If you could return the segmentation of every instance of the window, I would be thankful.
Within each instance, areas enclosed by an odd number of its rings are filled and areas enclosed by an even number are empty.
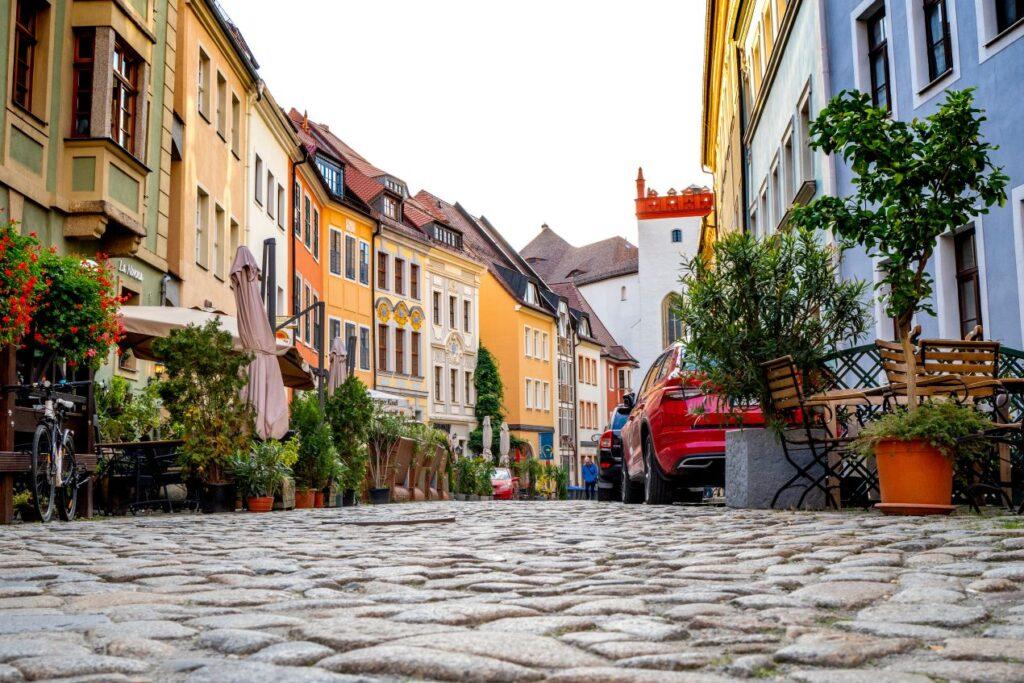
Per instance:
[[[773,205],[774,219],[776,225],[781,222],[783,214],[782,190],[780,180],[780,176],[778,162],[773,164],[771,172],[771,188]]]
[[[294,234],[297,238],[301,238],[301,191],[299,182],[296,180],[294,184],[293,195],[293,228]]]
[[[549,359],[549,336],[546,332],[542,336],[542,354],[543,360],[548,361]]]
[[[312,345],[314,349],[319,350],[320,348],[322,337],[322,320],[320,308],[316,305],[320,302],[318,297],[315,293],[312,298],[313,312],[313,336]]]
[[[342,166],[317,155],[316,160],[316,165],[326,185],[333,194],[340,197],[344,197],[344,175]]]
[[[626,301],[627,299],[627,289],[624,285],[620,289],[620,301]]]
[[[954,237],[954,243],[956,266],[956,279],[959,310],[961,336],[965,335],[978,325],[982,324],[980,293],[980,283],[976,252],[975,231],[973,227],[958,234]]]
[[[418,300],[420,297],[420,266],[417,264],[410,264],[410,297]]]
[[[803,101],[799,109],[800,140],[800,173],[803,181],[808,181],[813,180],[814,176],[813,161],[813,151],[810,145],[810,97],[808,96]]]
[[[72,137],[89,137],[91,133],[91,118],[94,65],[95,55],[94,30],[77,30],[74,35],[75,44],[73,58],[73,91],[72,114]]]
[[[449,313],[449,327],[453,329],[457,329],[456,317],[457,315],[457,297],[453,296],[449,296],[448,315]]]
[[[934,81],[952,68],[951,42],[950,29],[947,15],[946,0],[924,0],[924,15],[928,64],[929,80]]]
[[[377,287],[380,289],[385,290],[389,289],[388,284],[388,255],[383,252],[378,252],[377,261]]]
[[[442,378],[443,368],[439,366],[434,366],[434,392],[436,401],[443,401],[443,382]]]
[[[285,191],[282,185],[277,185],[277,224],[281,229],[285,229],[285,216],[286,212],[285,203]]]
[[[267,176],[267,185],[266,189],[267,201],[267,212],[269,217],[273,220],[274,216],[275,180],[274,174],[268,171]]]
[[[378,324],[378,353],[377,366],[380,371],[386,372],[388,369],[388,327],[384,324]]]
[[[28,110],[32,110],[33,102],[33,82],[36,76],[36,47],[39,41],[39,33],[44,6],[39,0],[18,0],[15,21],[15,44],[13,89],[12,98],[14,103]]]
[[[385,194],[383,202],[385,216],[394,220],[400,220],[399,201],[394,197]]]
[[[235,255],[240,244],[240,227],[238,222],[233,217],[230,221],[229,234],[229,258],[231,258]],[[283,310],[283,301],[281,305],[279,310]]]
[[[210,87],[211,64],[209,56],[200,48],[197,87],[197,104],[199,113],[209,121],[210,99]]]
[[[1024,18],[1024,0],[995,0],[996,10],[996,27],[997,33],[1001,33],[1007,30],[1016,24]]]
[[[468,300],[464,300],[463,305],[463,329],[465,333],[470,333],[471,329],[471,302]]]
[[[682,338],[684,332],[683,323],[674,308],[675,295],[671,294],[666,296],[663,302],[663,319],[664,323],[663,346],[667,347]]]
[[[302,285],[300,276],[296,275],[293,278],[292,315],[297,315],[301,309],[301,301],[300,296]],[[299,335],[297,330],[296,335],[296,340]]]
[[[311,329],[309,308],[311,303],[311,291],[308,285],[304,285],[303,307],[306,312],[303,317],[303,337],[305,342],[309,344],[311,337]]]
[[[435,223],[433,227],[433,237],[438,241],[453,248],[462,250],[463,244],[463,236],[459,232]]]
[[[750,230],[751,234],[757,237],[759,236],[758,227],[758,216],[756,206],[751,208],[750,213]]]
[[[231,103],[232,131],[231,138],[231,149],[236,157],[240,157],[241,137],[242,133],[241,128],[241,104],[239,98],[232,92]],[[279,206],[283,206],[283,202],[279,202]]]
[[[458,380],[458,370],[454,369],[450,369],[450,379],[449,383],[450,395],[450,399],[452,403],[458,402],[458,394],[457,390]]]
[[[303,209],[304,207],[304,219],[303,223],[304,227],[304,243],[307,248],[311,246],[311,214],[312,208],[310,199],[308,196],[304,196]]]
[[[533,331],[532,349],[532,353],[533,357],[537,358],[541,358],[540,341],[540,332],[536,330]]]
[[[359,334],[359,350],[360,368],[363,370],[370,370],[370,329],[367,327],[360,327]]]
[[[359,282],[364,285],[369,285],[370,253],[369,244],[365,242],[360,242],[359,249]]]
[[[760,206],[759,210],[762,223],[762,230],[765,235],[770,233],[772,224],[772,220],[769,213],[768,192],[767,180],[762,186],[760,192]]]
[[[585,382],[584,370],[583,363],[583,359],[581,355],[578,360],[578,380],[581,382]]]
[[[411,374],[417,377],[421,376],[420,355],[420,333],[415,331],[411,332],[410,353],[411,358],[410,367]]]
[[[783,205],[788,208],[792,203],[796,193],[795,184],[796,180],[795,173],[795,156],[793,144],[793,137],[791,133],[785,137],[783,144],[782,158],[783,170]]]
[[[871,95],[874,106],[891,111],[891,100],[888,51],[885,24],[885,9],[884,4],[877,12],[866,19],[866,23],[868,43],[868,63],[869,67]]]
[[[525,294],[525,300],[527,303],[535,305],[538,304],[538,294],[536,285],[532,282],[528,282],[526,287]]]
[[[217,76],[216,108],[215,117],[217,132],[221,137],[226,139],[227,129],[226,130],[227,120],[227,84],[226,80],[222,74],[218,71]]]
[[[329,321],[328,347],[331,348],[335,339],[341,336],[341,321],[334,318],[330,318]]]
[[[394,260],[394,290],[396,294],[404,295],[405,291],[404,273],[405,269],[405,260],[396,257]]]
[[[320,248],[320,230],[319,221],[320,217],[318,209],[314,208],[313,211],[313,230],[312,239],[313,241],[312,252],[314,259],[319,260],[320,256],[319,246]]]
[[[671,241],[674,243],[680,243],[682,240],[682,233],[680,229],[673,229],[671,232]]]
[[[355,349],[354,346],[356,338],[356,327],[354,323],[346,323],[343,343],[346,353],[355,353]]]
[[[533,383],[532,380],[527,378],[525,381],[525,405],[527,409],[531,409],[533,406],[533,394],[532,387]]]
[[[627,391],[631,389],[630,375],[630,371],[627,369],[618,369],[618,388],[621,390],[625,390]]]
[[[197,264],[205,268],[208,264],[209,242],[209,231],[208,227],[209,213],[209,195],[200,188],[197,193],[195,224],[195,260]]]
[[[356,280],[356,238],[350,235],[345,235],[345,276],[347,279]]]
[[[329,238],[329,272],[334,275],[341,275],[341,233],[337,230],[331,227]]]
[[[135,127],[138,90],[138,75],[140,60],[119,38],[115,43],[113,57],[112,113],[111,126],[111,136],[114,141],[130,153],[135,155]]]
[[[550,410],[550,384],[547,382],[543,382],[543,391],[542,395],[543,399],[542,406],[545,411]]]
[[[255,155],[254,168],[254,199],[256,203],[262,206],[263,204],[263,175],[264,171],[262,158],[258,155]],[[308,205],[308,197],[307,199],[307,207]]]
[[[215,208],[215,218],[213,240],[213,253],[212,257],[214,274],[219,278],[224,279],[224,258],[223,249],[225,242],[225,210],[218,204]]]
[[[531,354],[530,344],[531,336],[531,330],[527,326],[524,330],[524,355],[530,358]]]
[[[468,371],[464,373],[464,401],[467,405],[472,403],[472,374]]]
[[[403,328],[395,328],[395,372],[399,374],[405,374],[405,344],[406,330]]]
[[[441,293],[434,290],[432,298],[432,310],[433,316],[432,320],[434,325],[442,325],[441,300]]]

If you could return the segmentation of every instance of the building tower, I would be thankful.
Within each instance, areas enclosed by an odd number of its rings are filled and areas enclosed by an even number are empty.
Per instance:
[[[679,291],[679,278],[682,273],[682,264],[699,252],[702,221],[713,209],[713,194],[708,188],[693,185],[680,192],[670,188],[663,196],[653,189],[647,189],[641,167],[636,180],[637,194],[635,204],[638,227],[640,328],[635,336],[635,348],[630,349],[639,361],[641,374],[646,371],[662,350],[683,335],[682,325],[671,309],[672,296]]]

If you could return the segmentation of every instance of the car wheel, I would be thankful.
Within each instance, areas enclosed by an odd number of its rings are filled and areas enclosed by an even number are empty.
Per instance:
[[[648,435],[644,443],[644,459],[645,463],[644,494],[645,502],[649,505],[663,505],[672,503],[672,490],[668,481],[661,473],[655,454],[652,436]]]
[[[620,494],[622,503],[627,504],[637,504],[642,502],[642,485],[634,483],[629,477],[627,460],[624,455],[621,470]]]

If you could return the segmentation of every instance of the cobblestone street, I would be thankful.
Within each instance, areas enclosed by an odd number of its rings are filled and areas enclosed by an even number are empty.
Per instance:
[[[13,527],[0,529],[0,682],[80,677],[76,680],[301,681],[416,679],[484,681],[701,681],[758,678],[804,681],[1024,681],[1024,530],[1018,518],[889,518],[858,512],[832,514],[739,511],[705,508],[598,505],[579,502],[451,503],[263,514],[161,516]],[[353,521],[454,516],[454,524],[356,525]]]

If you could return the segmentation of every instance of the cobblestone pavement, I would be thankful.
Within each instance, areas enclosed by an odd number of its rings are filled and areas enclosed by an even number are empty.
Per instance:
[[[624,506],[574,502],[452,502],[355,509],[205,516],[181,515],[0,528],[0,682],[43,679],[213,681],[321,681],[419,679],[483,681],[704,681],[758,678],[803,681],[1024,681],[1024,531],[1019,518],[889,518],[863,513],[736,512],[713,508]],[[352,521],[452,515],[455,523],[381,526],[353,525]]]

